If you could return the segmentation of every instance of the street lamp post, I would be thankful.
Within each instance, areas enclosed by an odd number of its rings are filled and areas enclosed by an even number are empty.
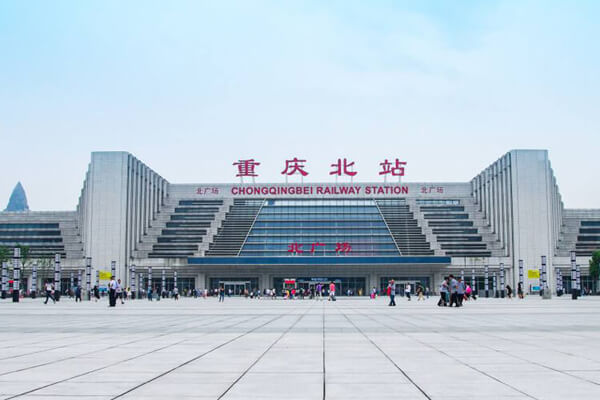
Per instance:
[[[571,290],[572,300],[576,300],[578,296],[577,291],[577,277],[576,268],[577,270],[576,263],[576,254],[575,250],[570,252],[571,266]]]
[[[132,299],[135,299],[136,297],[136,268],[135,264],[132,264],[131,268],[131,272],[130,277],[131,281],[130,283],[132,295]]]
[[[88,301],[91,301],[91,258],[87,256],[86,261],[86,289],[87,297]]]
[[[500,277],[500,297],[503,298],[505,297],[505,273],[504,264],[502,263],[500,263],[500,269],[499,273]]]
[[[523,292],[524,289],[524,267],[523,260],[521,259],[518,260],[519,276],[519,281],[520,287]]]
[[[5,261],[2,262],[1,281],[1,298],[4,299],[6,298],[8,289],[8,263]]]
[[[37,295],[37,262],[34,262],[32,268],[32,273],[31,292],[31,298],[35,299]]]
[[[61,267],[60,254],[56,253],[58,254],[55,254],[54,271],[54,280],[55,300],[59,301],[61,294]]]
[[[20,284],[20,271],[21,267],[20,263],[21,253],[21,249],[15,246],[13,254],[13,283],[12,302],[19,302]]]

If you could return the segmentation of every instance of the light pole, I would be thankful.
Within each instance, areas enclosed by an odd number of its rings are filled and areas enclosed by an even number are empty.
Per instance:
[[[37,261],[34,261],[32,268],[32,274],[31,291],[31,295],[32,299],[35,299],[37,294]]]
[[[518,260],[519,274],[519,283],[521,291],[525,290],[524,289],[524,267],[523,260],[521,259]]]
[[[61,269],[60,254],[56,253],[55,256],[54,280],[55,298],[56,301],[59,301],[61,294]]]
[[[21,249],[15,246],[13,254],[13,283],[12,302],[19,302],[20,282],[20,271],[21,265],[20,267]]]
[[[88,301],[91,301],[91,258],[87,256],[86,261],[86,287],[87,297]]]
[[[500,297],[503,298],[505,297],[505,274],[504,263],[500,263],[500,269],[499,273],[500,277]]]
[[[571,290],[572,300],[576,300],[578,296],[577,291],[577,277],[576,268],[577,270],[576,261],[576,254],[575,250],[570,252],[571,264]]]
[[[1,298],[4,299],[6,298],[8,289],[8,264],[5,260],[2,263],[2,269],[1,274],[2,272],[1,279]]]

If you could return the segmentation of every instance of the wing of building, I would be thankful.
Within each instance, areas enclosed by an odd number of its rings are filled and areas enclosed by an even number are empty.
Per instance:
[[[87,257],[91,258],[92,280],[97,279],[95,271],[110,271],[114,261],[117,277],[130,286],[146,286],[149,272],[154,286],[173,287],[175,271],[179,289],[227,287],[235,292],[245,289],[283,288],[287,283],[308,289],[319,283],[336,281],[342,294],[366,294],[373,288],[385,287],[389,279],[395,279],[399,286],[420,284],[435,291],[443,277],[451,273],[463,276],[482,290],[486,265],[491,289],[494,280],[499,287],[501,270],[505,273],[504,282],[515,287],[519,279],[519,261],[522,260],[525,289],[539,286],[539,280],[527,272],[539,270],[542,256],[546,256],[549,287],[555,287],[557,271],[561,269],[565,287],[570,287],[570,251],[575,251],[582,270],[584,287],[596,285],[588,277],[588,261],[593,251],[600,248],[600,209],[580,210],[565,209],[546,150],[514,150],[505,154],[468,182],[257,184],[179,184],[169,182],[128,152],[93,152],[76,210],[68,212],[0,212],[0,246],[25,245],[30,249],[23,276],[23,287],[31,287],[31,267],[34,263],[44,270],[57,253],[62,257],[63,279],[84,269]],[[49,267],[38,275],[38,284],[51,275]]]

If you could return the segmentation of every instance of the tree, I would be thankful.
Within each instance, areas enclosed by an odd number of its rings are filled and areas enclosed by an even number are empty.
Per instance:
[[[24,269],[26,264],[30,259],[30,247],[25,245],[21,245],[19,243],[16,247],[20,249],[21,261],[22,268]]]
[[[8,261],[10,257],[10,251],[7,247],[3,246],[0,246],[0,263],[3,262]]]

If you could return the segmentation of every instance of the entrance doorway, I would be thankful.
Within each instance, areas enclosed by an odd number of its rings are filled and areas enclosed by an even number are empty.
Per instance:
[[[250,291],[250,281],[219,281],[219,286],[224,288],[226,296],[230,294],[233,295],[245,295],[243,294]]]
[[[411,295],[415,294],[416,292],[417,281],[400,281],[396,282],[396,293],[402,296],[404,296],[407,285],[410,285],[410,291]]]
[[[297,281],[298,288],[303,288],[307,294],[316,293],[317,286],[321,285],[322,291],[324,288],[326,296],[329,290],[329,286],[332,280],[303,280],[301,279]],[[342,293],[340,292],[342,285],[342,281],[339,279],[334,279],[333,281],[336,287],[336,293],[338,296]]]
[[[298,290],[303,289],[309,293],[311,289],[316,290],[317,285],[321,284],[325,289],[326,293],[328,293],[329,285],[333,280],[336,286],[336,296],[345,296],[349,295],[354,296],[366,295],[365,286],[367,280],[363,277],[311,277],[283,278],[275,277],[273,280],[274,286],[278,292],[283,289],[290,289],[294,287]],[[293,284],[289,283],[285,282],[293,282]]]
[[[386,293],[389,282],[392,278],[395,282],[396,286],[396,294],[404,297],[406,285],[410,284],[411,288],[411,295],[417,294],[416,293],[417,286],[421,286],[425,292],[427,288],[431,288],[430,285],[430,277],[380,277],[380,287],[381,293]]]

